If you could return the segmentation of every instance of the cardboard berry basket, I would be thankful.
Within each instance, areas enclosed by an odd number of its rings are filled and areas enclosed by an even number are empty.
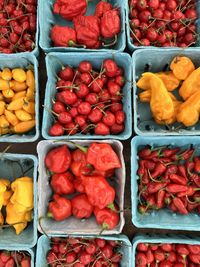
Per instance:
[[[56,74],[61,68],[60,62],[64,65],[69,65],[73,67],[77,67],[80,62],[86,60],[90,61],[95,69],[100,70],[102,62],[106,59],[113,58],[119,66],[123,68],[126,81],[122,91],[123,95],[123,100],[122,98],[123,106],[123,110],[126,114],[125,127],[124,131],[117,135],[109,135],[105,136],[99,135],[83,134],[79,133],[70,136],[66,135],[60,136],[56,136],[57,140],[70,139],[68,138],[77,139],[94,139],[96,138],[101,139],[110,138],[115,139],[124,140],[128,139],[131,135],[132,131],[132,113],[131,100],[132,76],[131,72],[132,72],[131,60],[129,55],[125,53],[111,53],[106,53],[51,53],[46,56],[46,62],[48,81],[47,81],[44,105],[43,116],[42,135],[45,139],[49,139],[53,140],[55,137],[50,136],[48,132],[53,122],[53,118],[50,111],[48,111],[52,109],[52,101],[55,97],[56,91],[56,83],[57,81]]]
[[[34,247],[37,241],[37,183],[36,178],[37,180],[37,159],[35,156],[26,154],[13,154],[7,153],[1,155],[0,161],[0,165],[1,177],[5,179],[10,179],[8,180],[13,181],[17,178],[27,176],[33,178],[34,194],[34,207],[32,212],[32,216],[33,220],[29,222],[26,228],[17,236],[13,227],[4,228],[0,230],[0,248],[3,247],[7,248],[13,247],[21,249],[21,248],[25,249]]]
[[[120,7],[121,25],[121,31],[118,36],[117,43],[112,47],[110,49],[102,47],[98,49],[90,49],[71,47],[54,47],[50,38],[50,31],[52,27],[56,24],[63,26],[73,27],[72,21],[68,21],[62,18],[61,16],[53,14],[53,8],[54,0],[45,1],[41,0],[37,0],[39,1],[39,13],[40,35],[39,46],[46,52],[53,52],[57,51],[62,52],[73,52],[71,51],[80,52],[87,52],[89,51],[102,52],[118,50],[119,51],[124,51],[126,45],[125,22],[125,13],[124,4],[125,6],[124,0],[110,0],[109,2],[115,7]],[[87,9],[86,15],[94,15],[95,7],[99,1],[98,0],[94,0],[89,2]]]
[[[130,13],[129,2],[131,0],[125,0],[125,4],[126,22],[126,26],[127,44],[130,51],[133,51],[137,49],[148,49],[149,47],[152,49],[156,49],[159,47],[153,46],[136,46],[133,44],[133,40],[131,36],[130,26],[130,22],[129,13]],[[199,34],[200,30],[200,22],[199,24],[200,18],[199,20],[200,14],[200,4],[198,0],[196,0],[196,5],[197,15],[198,15],[197,19],[195,23],[197,27],[197,33],[198,35],[197,40],[193,48],[195,47],[198,48],[200,44]],[[163,50],[168,49],[179,49],[181,52],[182,50],[182,48],[172,47],[167,46],[169,47],[164,47],[162,48]]]
[[[38,191],[38,218],[42,218],[46,216],[48,204],[51,198],[52,194],[52,190],[50,186],[50,176],[46,168],[45,163],[45,157],[48,152],[52,149],[61,145],[66,144],[70,149],[75,149],[74,145],[68,142],[60,141],[40,141],[37,147],[37,151],[39,160],[39,168]],[[38,225],[38,229],[41,233],[45,233],[49,235],[55,234],[59,235],[72,234],[99,234],[101,231],[101,227],[97,223],[95,217],[93,216],[88,219],[84,220],[80,220],[75,218],[72,216],[65,220],[58,222],[52,219],[46,218],[40,220],[40,224]],[[123,147],[120,141],[114,140],[106,140],[102,141],[92,140],[78,140],[74,142],[83,146],[87,146],[94,142],[103,143],[107,143],[111,145],[114,149],[118,156],[122,164],[122,168],[115,170],[115,180],[114,177],[111,183],[114,188],[116,192],[116,203],[118,204],[120,211],[120,220],[118,225],[112,230],[106,230],[102,232],[103,235],[110,234],[119,234],[122,230],[125,222],[123,208],[124,210],[124,200],[125,178],[125,165],[123,155]]]
[[[181,147],[182,150],[187,149],[192,144],[196,151],[199,156],[198,151],[200,147],[200,137],[194,137],[190,138],[189,136],[175,137],[141,137],[137,136],[132,139],[131,144],[131,191],[132,205],[132,222],[136,227],[141,228],[147,228],[175,230],[199,231],[199,214],[195,213],[189,213],[186,215],[179,214],[167,209],[154,210],[150,210],[145,214],[143,215],[138,212],[138,205],[139,201],[138,194],[138,184],[139,176],[137,175],[138,165],[138,157],[137,155],[138,151],[148,145],[152,147],[160,147],[164,146],[175,147]]]
[[[23,55],[19,54],[5,55],[0,55],[0,68],[2,69],[7,67],[11,69],[16,68],[25,68],[31,65],[33,66],[33,68],[35,79],[35,116],[36,124],[34,128],[30,131],[26,133],[22,134],[9,134],[1,135],[0,138],[0,142],[11,142],[18,143],[33,142],[37,140],[39,136],[39,95],[38,66],[38,62],[35,56],[30,53],[24,53]]]
[[[155,244],[166,244],[164,243],[173,244],[181,244],[196,245],[200,245],[200,241],[199,237],[192,237],[184,235],[167,234],[167,235],[150,234],[144,235],[139,234],[135,236],[132,241],[133,246],[132,255],[132,267],[135,267],[136,265],[136,261],[135,259],[136,255],[136,251],[138,244],[142,243]]]
[[[183,50],[177,49],[167,49],[163,50],[158,48],[153,50],[149,48],[143,50],[136,50],[133,54],[132,58],[133,62],[133,94],[134,116],[134,129],[137,135],[148,136],[160,136],[173,135],[173,136],[180,135],[200,135],[200,120],[194,125],[190,127],[187,127],[180,123],[176,122],[168,126],[164,125],[160,125],[155,122],[152,116],[149,103],[144,103],[140,102],[138,94],[143,91],[136,86],[136,83],[143,73],[147,71],[155,73],[155,72],[166,71],[169,65],[173,58],[177,56],[185,56],[190,58],[194,64],[196,68],[200,67],[200,52],[194,48],[187,49]]]
[[[132,253],[132,249],[131,244],[128,238],[124,235],[114,235],[110,236],[106,236],[98,237],[106,240],[110,240],[119,241],[121,244],[121,246],[118,251],[122,253],[123,257],[122,256],[122,261],[120,262],[120,266],[123,267],[131,267],[132,265],[131,266],[132,256],[131,258]],[[44,235],[42,235],[38,240],[37,250],[36,261],[36,266],[38,267],[42,267],[47,265],[46,258],[46,256],[48,252],[50,249],[50,238]],[[93,239],[94,238],[98,238],[97,236],[91,235],[86,235],[82,236],[78,235],[70,235],[70,237],[78,237],[89,238]],[[60,237],[57,235],[53,237]]]

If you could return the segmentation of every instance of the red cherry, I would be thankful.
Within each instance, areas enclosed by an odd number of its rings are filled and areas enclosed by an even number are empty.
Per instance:
[[[146,0],[138,0],[136,4],[137,9],[140,11],[145,10],[147,8],[147,4]]]
[[[78,111],[76,107],[72,107],[69,112],[73,118],[77,116],[78,115]]]
[[[70,91],[70,90],[67,90],[63,91],[59,93],[60,95],[60,101],[66,104],[67,105],[72,105],[76,103],[77,102],[77,98],[76,94]]]
[[[98,95],[94,93],[90,93],[86,96],[85,101],[87,101],[89,104],[94,105],[98,103]]]
[[[62,124],[66,124],[71,122],[72,121],[72,117],[70,113],[66,111],[62,112],[61,112],[58,117],[58,121]]]
[[[107,60],[104,60],[103,64],[103,68],[105,69],[105,73],[108,77],[112,77],[111,78],[116,76],[116,73],[118,69],[118,67],[115,61],[111,59],[106,59]]]
[[[108,90],[111,95],[116,95],[120,94],[120,90],[121,90],[120,86],[116,83],[112,81],[109,81],[107,87],[108,85]]]
[[[120,110],[116,112],[115,115],[116,123],[119,124],[123,124],[125,120],[125,113],[121,110]]]
[[[86,124],[86,120],[84,116],[83,115],[79,115],[75,117],[75,120],[76,124],[77,124],[81,127],[85,125]]]
[[[187,11],[186,9],[185,16],[185,17],[192,20],[196,20],[197,18],[197,13],[195,9],[188,9]]]
[[[103,89],[104,83],[102,79],[100,78],[96,79],[91,85],[91,87],[90,87],[93,92],[98,93]]]
[[[66,259],[66,263],[73,263],[76,259],[77,255],[73,252],[69,252],[68,254],[67,252]]]
[[[91,72],[92,70],[92,64],[88,61],[83,61],[79,63],[78,70],[82,73],[87,72]]]
[[[151,16],[151,13],[147,10],[145,10],[139,13],[139,20],[142,22],[148,22]]]
[[[96,124],[95,131],[94,129],[95,134],[100,135],[108,135],[110,134],[110,130],[108,126],[101,122],[100,122]]]
[[[146,38],[151,42],[153,42],[157,40],[158,36],[158,34],[155,28],[151,27],[149,28],[148,29],[146,34]]]
[[[113,247],[110,245],[105,245],[101,250],[103,254],[103,255],[106,259],[110,259],[113,255]]]
[[[53,103],[53,108],[52,109],[54,112],[59,114],[60,113],[66,111],[65,106],[62,102],[56,101],[57,102]]]
[[[115,113],[119,110],[122,110],[123,109],[123,105],[120,103],[112,103],[111,107],[110,105],[110,110],[114,113]]]
[[[138,18],[138,13],[137,9],[132,8],[130,12],[130,17],[133,18]]]
[[[91,105],[87,102],[82,102],[78,107],[78,113],[84,115],[88,115],[90,113],[91,109]]]
[[[93,123],[101,122],[99,121],[102,119],[103,115],[102,111],[98,108],[96,108],[92,109],[92,110],[88,116],[88,119]]]
[[[123,132],[125,127],[124,128],[124,124],[116,124],[118,123],[114,124],[111,128],[111,133],[114,134],[118,134],[122,132]]]
[[[63,67],[65,68],[61,70],[58,75],[61,79],[68,81],[72,81],[74,76],[74,70],[69,66],[65,66],[67,67]]]
[[[80,85],[79,84],[79,89],[77,90],[76,95],[80,98],[84,98],[88,95],[89,91],[89,89],[87,85],[83,83]]]
[[[106,240],[104,239],[97,238],[95,241],[96,243],[99,248],[103,248],[106,244]]]
[[[166,9],[170,11],[172,11],[176,10],[177,6],[177,4],[175,0],[168,0],[166,3]]]
[[[155,9],[159,8],[160,1],[158,0],[149,0],[148,3],[148,7],[153,8],[151,9]]]
[[[92,82],[92,78],[90,74],[85,72],[81,74],[80,79],[84,84],[88,85]]]
[[[80,253],[79,257],[80,263],[84,264],[84,266],[88,265],[92,260],[91,254],[88,253],[84,251]]]
[[[106,113],[103,118],[102,121],[105,125],[109,126],[109,127],[115,124],[115,116],[112,112],[108,111],[106,111]]]
[[[55,123],[50,127],[49,131],[49,135],[52,136],[60,136],[64,135],[64,130],[62,125],[57,122]]]
[[[162,19],[163,17],[163,10],[159,9],[155,9],[157,10],[154,10],[153,15],[154,18],[158,19]]]
[[[73,122],[69,122],[71,123],[66,124],[64,127],[66,131],[69,135],[73,135],[77,133],[78,129],[78,126]]]
[[[106,89],[102,90],[99,94],[99,100],[103,102],[106,101],[110,100],[111,96],[109,93],[110,92]]]
[[[138,26],[139,28],[140,23],[139,19],[135,18],[131,20],[130,24],[133,29],[137,28]]]

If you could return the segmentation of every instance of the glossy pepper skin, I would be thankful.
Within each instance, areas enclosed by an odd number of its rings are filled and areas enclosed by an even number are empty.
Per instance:
[[[111,10],[113,8],[111,4],[107,2],[103,1],[101,1],[96,5],[95,10],[95,16],[96,16],[100,18],[101,18],[105,12]]]
[[[103,15],[101,19],[101,25],[100,23],[101,31],[101,35],[105,38],[111,38],[120,33],[121,27],[121,23],[120,19],[119,10],[117,9],[111,9],[113,10],[106,11]]]
[[[50,150],[47,154],[45,158],[45,164],[46,166],[51,172],[56,173],[63,173],[67,171],[71,163],[71,155],[69,150],[66,145],[62,145],[62,146],[57,147]]]
[[[51,34],[50,32],[52,42],[54,43],[54,46],[61,47],[71,47],[75,45],[76,43],[76,33],[74,29],[70,27],[64,26],[55,25],[51,30]]]
[[[72,208],[72,212],[73,216],[79,219],[88,218],[92,215],[93,210],[93,206],[90,203],[86,195],[85,194],[81,194],[76,196],[71,200]]]
[[[111,145],[107,144],[93,143],[89,146],[87,153],[87,158],[86,156],[87,162],[87,163],[93,165],[96,170],[103,171],[107,171],[111,169],[117,168],[121,168],[121,163],[117,155],[113,149]]]
[[[56,194],[61,194],[59,195],[66,194],[70,194],[74,193],[74,187],[72,182],[73,178],[73,176],[70,172],[66,172],[61,174],[56,174],[52,175],[51,179],[51,183],[50,183],[52,188]]]
[[[87,176],[83,177],[82,175],[86,194],[90,203],[94,206],[99,208],[102,209],[109,205],[113,203],[115,198],[115,192],[114,188],[109,185],[109,184],[103,176]]]
[[[113,229],[118,225],[119,221],[119,213],[116,212],[108,208],[101,209],[97,208],[95,208],[94,213],[95,216],[98,224],[102,226],[102,229],[112,230]]]
[[[58,14],[67,20],[71,20],[76,17],[80,15],[84,15],[86,13],[87,5],[87,1],[85,0],[57,0],[54,5],[53,9],[53,13]]]
[[[99,48],[101,44],[100,39],[100,21],[98,17],[94,16],[79,16],[74,19],[73,20],[77,37],[77,39],[78,43],[84,45],[88,48],[92,48],[94,49]]]
[[[72,212],[71,211],[72,207],[71,206],[71,201],[67,199],[56,194],[54,194],[53,199],[53,201],[49,203],[48,208],[49,212],[50,212],[49,216],[54,218],[57,221],[61,221],[65,219],[66,219],[71,216]]]

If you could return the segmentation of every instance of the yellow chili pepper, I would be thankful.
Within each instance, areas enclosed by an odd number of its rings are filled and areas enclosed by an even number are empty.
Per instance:
[[[0,115],[2,115],[4,113],[5,109],[5,102],[4,101],[0,101]]]
[[[10,129],[8,128],[1,128],[0,126],[0,135],[4,135],[10,133]]]
[[[22,109],[29,113],[31,114],[35,114],[35,103],[31,101],[24,103],[22,108],[24,108]]]
[[[14,95],[15,94],[13,90],[12,89],[8,89],[6,90],[2,90],[2,93],[5,98],[12,98]]]
[[[1,74],[2,79],[7,80],[5,81],[10,81],[12,78],[12,73],[10,69],[8,68],[4,68]]]
[[[7,110],[13,111],[17,110],[22,109],[22,108],[24,104],[25,102],[26,104],[26,98],[22,97],[20,98],[18,98],[14,100],[10,103],[9,104],[7,107]]]
[[[27,90],[26,96],[33,100],[34,100],[35,96],[35,92],[30,86]]]
[[[0,79],[0,90],[6,90],[10,89],[10,85],[12,83],[1,78]]]
[[[21,122],[16,125],[12,128],[12,131],[15,133],[21,134],[29,131],[35,126],[35,120],[29,120],[31,121],[27,121]]]
[[[27,87],[26,83],[24,82],[20,82],[13,80],[10,82],[10,88],[16,92],[22,91],[26,89]]]
[[[22,97],[25,97],[27,92],[26,91],[25,89],[24,91],[22,91],[16,92],[12,99],[13,100],[15,100]]]
[[[173,91],[174,90],[179,86],[180,82],[180,80],[174,75],[172,71],[168,71],[164,72],[160,72],[155,74],[160,78],[161,78],[161,79],[165,85],[167,90],[169,91]]]
[[[190,58],[183,56],[176,56],[172,61],[170,65],[170,68],[173,72],[176,77],[180,80],[185,80],[195,69],[195,67],[193,63],[190,59]]]
[[[18,178],[11,184],[11,188],[13,192],[13,194],[10,200],[10,202],[14,205],[16,205],[20,210],[19,205],[21,205],[21,209],[20,212],[23,211],[28,211],[32,209],[33,209],[33,182],[32,178],[28,177],[20,177],[22,178]],[[16,211],[18,211],[18,210],[16,207]]]
[[[4,113],[8,122],[12,125],[14,126],[18,124],[19,122],[19,121],[16,115],[10,111],[9,110],[5,110],[5,113]]]
[[[1,128],[5,128],[9,127],[9,123],[5,116],[6,115],[1,115],[0,118],[0,126]]]
[[[35,82],[34,73],[30,70],[29,69],[26,73],[26,81],[27,87],[28,87],[32,90],[34,91],[35,89]]]
[[[8,204],[11,197],[13,193],[12,190],[8,190],[4,192],[4,199],[3,206],[7,206],[7,204]]]
[[[19,110],[15,111],[15,114],[17,118],[21,121],[27,121],[32,120],[32,116],[27,112],[23,110]]]
[[[23,69],[19,68],[14,69],[12,71],[14,81],[15,79],[17,82],[21,82],[21,83],[26,81],[26,73]]]
[[[185,100],[189,98],[191,95],[195,93],[195,92],[200,90],[200,67],[199,67],[191,73],[183,83],[179,90],[179,93],[181,97]]]

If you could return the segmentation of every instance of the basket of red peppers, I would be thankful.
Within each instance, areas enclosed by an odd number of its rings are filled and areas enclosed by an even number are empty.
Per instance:
[[[123,147],[119,141],[94,141],[89,141],[64,142],[50,141],[41,141],[37,148],[39,159],[39,210],[39,231],[48,234],[100,234],[116,234],[121,232],[124,224],[123,208],[124,198],[125,174],[125,167],[122,153]]]
[[[133,257],[132,262],[133,266],[138,267],[145,266],[174,267],[186,267],[184,266],[196,267],[200,265],[200,242],[199,238],[195,238],[183,236],[171,235],[166,236],[162,235],[152,235],[140,236],[141,235],[134,237],[133,242]]]
[[[85,49],[89,50],[104,51],[109,49],[123,51],[125,48],[126,37],[125,36],[125,14],[123,1],[117,0],[118,1],[108,0],[95,1],[79,0],[70,0],[66,1],[60,0],[52,0],[47,2],[41,1],[39,11],[41,35],[40,36],[40,46],[45,52],[56,51],[84,51]]]
[[[199,156],[200,140],[199,136],[192,139],[186,137],[177,137],[173,138],[169,137],[162,138],[158,137],[135,137],[132,141],[132,220],[135,225],[139,227],[184,230],[199,231],[200,199],[200,154]]]

